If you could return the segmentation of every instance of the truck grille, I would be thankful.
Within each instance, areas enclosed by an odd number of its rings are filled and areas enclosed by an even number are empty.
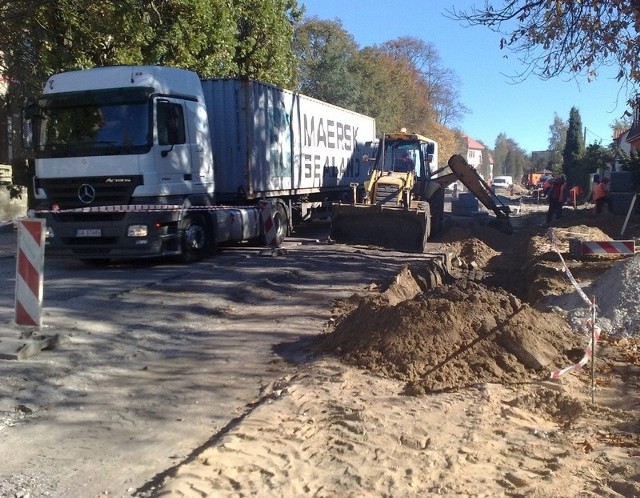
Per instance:
[[[130,203],[134,189],[143,183],[143,177],[138,176],[75,178],[49,179],[38,178],[38,185],[46,191],[49,204],[58,204],[60,209],[72,209],[86,207],[117,205],[126,205]],[[95,198],[90,202],[81,202],[79,195],[80,186],[87,184],[95,191]]]
[[[376,189],[374,203],[378,205],[386,205],[390,204],[394,205],[398,205],[398,200],[401,194],[401,190],[395,185],[387,184],[377,184]]]

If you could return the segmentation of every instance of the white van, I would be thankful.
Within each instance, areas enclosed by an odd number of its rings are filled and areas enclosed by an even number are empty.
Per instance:
[[[496,176],[493,180],[492,185],[496,188],[509,188],[512,184],[513,186],[513,180],[512,176]]]

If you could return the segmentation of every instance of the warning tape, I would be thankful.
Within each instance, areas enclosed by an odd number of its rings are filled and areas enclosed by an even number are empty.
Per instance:
[[[98,206],[75,208],[65,209],[53,208],[49,210],[33,210],[33,214],[42,214],[53,213],[57,214],[72,213],[110,213],[133,212],[154,212],[177,211],[212,211],[234,209],[256,209],[256,206],[236,206],[229,205],[207,206],[164,205],[152,204],[134,204],[130,205],[118,205]]]
[[[579,369],[586,365],[593,356],[594,349],[600,336],[601,330],[590,318],[584,323],[586,329],[587,325],[593,332],[592,336],[581,360],[575,364],[553,372],[549,375],[551,379],[556,379],[565,374]],[[553,232],[550,230],[546,233],[550,240],[551,249],[557,253],[562,263],[563,270],[568,277],[571,283],[585,303],[589,306],[593,317],[595,317],[595,304],[587,296],[574,278],[565,262],[559,249]]]
[[[591,320],[590,319],[585,322],[585,329],[590,331],[589,327],[593,327],[594,333],[590,339],[583,358],[577,363],[568,367],[552,372],[550,376],[551,379],[556,379],[565,374],[579,369],[586,365],[593,356],[593,352],[601,334],[601,330],[598,326],[593,326]]]

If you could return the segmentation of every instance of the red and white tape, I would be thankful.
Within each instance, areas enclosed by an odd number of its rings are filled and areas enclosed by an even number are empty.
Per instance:
[[[565,374],[579,369],[588,363],[588,361],[592,359],[594,350],[601,333],[601,329],[597,326],[593,326],[591,320],[587,320],[585,329],[589,332],[592,325],[594,329],[594,333],[592,338],[590,338],[589,343],[585,351],[583,358],[577,363],[568,367],[552,372],[550,376],[551,379],[556,379]]]
[[[133,204],[131,205],[117,205],[99,206],[65,209],[61,209],[55,206],[49,210],[34,210],[33,214],[39,214],[54,213],[58,214],[71,213],[99,213],[142,212],[190,211],[211,211],[233,209],[255,209],[255,206],[196,206],[172,205],[146,204]]]
[[[579,369],[588,363],[589,360],[593,358],[594,350],[601,333],[601,329],[590,319],[585,322],[587,329],[593,332],[588,345],[582,358],[578,363],[552,372],[550,376],[551,379],[556,379],[565,374]],[[595,303],[592,302],[580,287],[567,266],[557,245],[553,232],[549,229],[548,235],[551,245],[551,249],[557,253],[563,265],[563,270],[568,277],[571,283],[582,299],[589,307],[595,320]]]
[[[15,323],[19,325],[41,327],[43,284],[44,250],[45,240],[45,220],[24,220],[17,220],[18,232],[18,252],[16,270],[15,308]]]

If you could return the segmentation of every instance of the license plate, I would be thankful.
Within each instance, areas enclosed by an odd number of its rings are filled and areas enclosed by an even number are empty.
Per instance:
[[[101,237],[102,234],[101,229],[77,229],[76,232],[76,237]]]

